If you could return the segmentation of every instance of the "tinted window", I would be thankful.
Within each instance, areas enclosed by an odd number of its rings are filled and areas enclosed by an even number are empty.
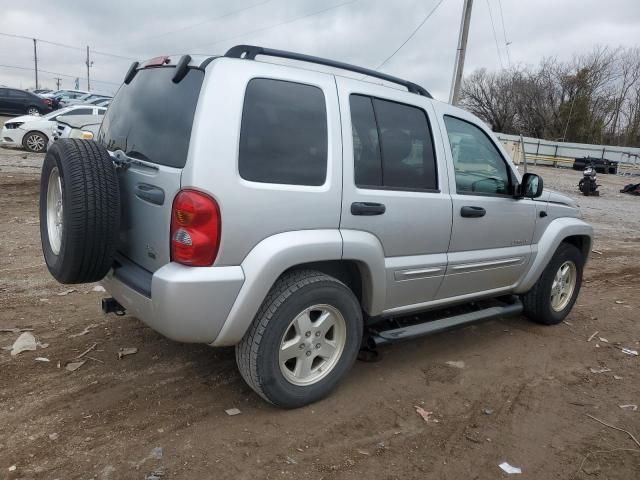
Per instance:
[[[1,88],[0,89],[0,97],[7,97],[8,93],[7,89]]]
[[[351,95],[350,100],[354,154],[354,172],[356,185],[361,186],[382,186],[382,166],[380,152],[378,131],[376,124],[371,98],[357,95]]]
[[[508,166],[495,145],[482,129],[466,121],[446,115],[444,118],[452,153],[455,171],[457,192],[472,192],[492,194],[509,194],[511,190],[511,179]]]
[[[12,97],[22,98],[26,98],[28,97],[27,93],[19,90],[8,90],[9,92],[9,96]]]
[[[122,85],[112,102],[105,116],[97,139],[110,150],[122,150],[128,155],[164,165],[181,168],[185,165],[189,146],[194,115],[204,75],[201,70],[189,69],[187,75],[177,84],[172,82],[175,68],[152,68],[139,71],[129,85]]]
[[[352,132],[354,140],[354,169],[356,186],[365,187],[384,187],[400,189],[437,189],[436,162],[430,127],[425,112],[420,108],[389,101],[357,95],[351,95],[350,100],[352,115]]]
[[[325,100],[322,90],[316,87],[284,81],[265,79],[254,79],[249,82],[245,96],[240,137],[239,172],[243,179],[257,182],[302,185],[323,185],[326,178],[328,133]],[[109,112],[114,108],[111,104]]]
[[[93,115],[93,109],[91,108],[82,108],[80,109],[75,109],[65,114],[65,115],[69,116],[74,115]]]

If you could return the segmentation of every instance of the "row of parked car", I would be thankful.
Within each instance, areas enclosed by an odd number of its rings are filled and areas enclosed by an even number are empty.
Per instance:
[[[46,151],[53,141],[60,137],[91,138],[97,131],[111,99],[107,96],[79,90],[59,90],[54,92],[39,90],[32,92],[9,88],[0,87],[0,113],[11,114],[26,114],[6,121],[0,135],[0,146],[6,147],[23,148],[31,152],[40,153]]]

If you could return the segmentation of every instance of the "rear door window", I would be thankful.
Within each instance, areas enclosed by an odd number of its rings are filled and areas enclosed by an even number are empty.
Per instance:
[[[253,182],[315,186],[323,185],[326,179],[328,139],[326,106],[323,91],[318,87],[286,81],[258,78],[250,81],[246,89],[241,128],[239,154],[239,172],[242,178]]]
[[[92,115],[93,113],[93,109],[91,108],[82,108],[80,109],[75,109],[65,114],[66,116],[79,115]]]
[[[350,101],[354,150],[354,178],[357,186],[363,188],[379,188],[417,190],[437,190],[437,178],[436,159],[433,144],[431,130],[426,114],[422,109],[409,105],[355,94],[350,96]]]

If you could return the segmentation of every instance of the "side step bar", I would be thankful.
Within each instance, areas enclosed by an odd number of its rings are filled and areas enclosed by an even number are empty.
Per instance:
[[[521,314],[523,310],[523,305],[519,299],[513,303],[502,306],[496,306],[441,319],[394,329],[374,332],[371,333],[371,340],[378,346],[419,337],[489,320],[499,317],[514,316]]]

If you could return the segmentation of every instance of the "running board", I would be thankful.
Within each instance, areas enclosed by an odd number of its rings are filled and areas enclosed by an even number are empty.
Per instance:
[[[376,346],[384,345],[401,341],[415,338],[489,320],[500,317],[515,316],[521,314],[523,310],[523,305],[519,299],[513,303],[502,306],[495,306],[472,312],[400,328],[382,331],[372,332],[370,338],[374,341]]]

